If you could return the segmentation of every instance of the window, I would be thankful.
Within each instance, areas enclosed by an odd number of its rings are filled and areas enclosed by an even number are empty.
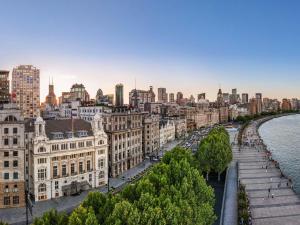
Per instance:
[[[13,192],[18,192],[18,186],[19,185],[15,184],[13,190]]]
[[[13,175],[13,179],[18,179],[18,172],[14,172]]]
[[[105,175],[104,171],[100,171],[99,174],[99,179],[105,178],[104,177],[104,173]]]
[[[104,154],[104,150],[98,150],[98,153],[99,155]]]
[[[39,154],[40,153],[46,152],[46,149],[44,147],[40,147],[38,150]]]
[[[9,186],[7,184],[4,189],[4,192],[7,193],[9,192]]]
[[[38,158],[38,164],[42,164],[47,163],[47,158]]]
[[[93,142],[91,141],[87,141],[86,144],[87,147],[89,147],[93,146]]]
[[[57,165],[54,165],[53,168],[53,177],[57,177],[58,175],[58,169]]]
[[[79,162],[79,173],[83,173],[83,162]]]
[[[67,174],[66,165],[64,165],[66,164],[62,165],[62,176],[66,176]]]
[[[9,152],[7,151],[5,152],[4,153],[4,157],[9,157]]]
[[[13,138],[13,144],[16,145],[18,144],[18,139],[17,138]]]
[[[40,184],[38,187],[38,192],[41,193],[46,192],[46,184],[42,183],[44,184]]]
[[[18,162],[19,161],[15,160],[13,162],[13,167],[18,167]]]
[[[9,140],[10,139],[6,138],[4,140],[4,145],[9,145]]]
[[[10,197],[9,196],[5,196],[3,199],[3,204],[6,205],[10,205]]]
[[[18,151],[13,151],[13,156],[16,157],[18,156]]]
[[[4,128],[4,134],[8,134],[9,132],[9,128]]]
[[[73,163],[71,163],[71,174],[74,175],[75,173],[75,164]]]
[[[92,182],[92,174],[89,174],[89,182]]]
[[[9,179],[9,173],[4,173],[4,179],[7,180]]]
[[[38,169],[38,180],[45,180],[47,176],[46,173],[46,168],[40,168],[42,169]]]
[[[4,161],[4,167],[7,167],[5,168],[9,167],[9,161]]]
[[[75,149],[76,147],[76,143],[70,143],[70,149]]]
[[[53,145],[52,146],[52,151],[54,151],[59,150],[59,145],[55,144]]]
[[[79,142],[78,144],[80,148],[83,148],[84,146],[84,142]]]
[[[61,150],[64,150],[68,149],[68,144],[64,143],[65,144],[61,144]]]
[[[13,128],[13,134],[17,134],[18,132],[18,128]]]
[[[59,182],[57,181],[55,181],[55,190],[59,189]]]
[[[19,204],[19,196],[13,196],[13,204],[15,205]]]
[[[99,159],[98,160],[98,167],[99,169],[103,169],[105,165],[105,162],[103,158]]]
[[[87,162],[87,171],[90,171],[91,169],[91,161],[89,159]]]

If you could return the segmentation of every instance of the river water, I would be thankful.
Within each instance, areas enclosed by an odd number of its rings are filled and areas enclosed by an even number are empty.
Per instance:
[[[279,162],[280,167],[284,174],[292,178],[294,187],[297,194],[300,194],[300,114],[296,115],[286,116],[282,117],[273,119],[261,125],[259,132],[264,142],[268,147],[268,149],[272,152],[272,156],[275,160]]]

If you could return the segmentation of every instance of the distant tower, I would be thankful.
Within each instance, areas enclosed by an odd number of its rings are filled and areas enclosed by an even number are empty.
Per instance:
[[[124,102],[123,101],[123,84],[117,84],[115,87],[115,92],[116,98],[115,105],[118,106],[123,106]]]
[[[12,95],[14,96],[16,104],[21,110],[25,118],[32,118],[37,116],[40,105],[40,70],[35,67],[31,65],[21,65],[14,68],[12,74]]]
[[[9,71],[1,70],[0,71],[0,104],[8,103],[10,101],[9,84]]]
[[[57,101],[56,96],[54,92],[54,87],[53,80],[52,78],[52,82],[51,84],[49,79],[49,91],[47,96],[46,97],[45,103],[51,106],[57,106]]]
[[[220,107],[224,106],[224,101],[222,91],[220,87],[217,95],[217,106]]]

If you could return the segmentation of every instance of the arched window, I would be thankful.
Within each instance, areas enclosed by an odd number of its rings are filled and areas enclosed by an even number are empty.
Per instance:
[[[16,117],[11,115],[10,115],[6,117],[5,120],[6,121],[17,121]]]
[[[39,184],[38,188],[38,192],[41,193],[46,192],[46,184],[42,183],[43,184]]]

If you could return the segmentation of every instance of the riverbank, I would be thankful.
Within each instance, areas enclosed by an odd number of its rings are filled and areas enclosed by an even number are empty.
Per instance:
[[[238,164],[238,181],[244,185],[249,199],[250,207],[252,218],[251,223],[257,225],[270,224],[274,225],[289,224],[299,224],[300,216],[300,202],[299,198],[293,190],[291,182],[283,176],[275,161],[270,160],[271,158],[257,131],[260,125],[269,120],[279,116],[285,116],[288,114],[268,117],[253,121],[246,127],[242,136],[242,145],[234,150],[234,157]]]

